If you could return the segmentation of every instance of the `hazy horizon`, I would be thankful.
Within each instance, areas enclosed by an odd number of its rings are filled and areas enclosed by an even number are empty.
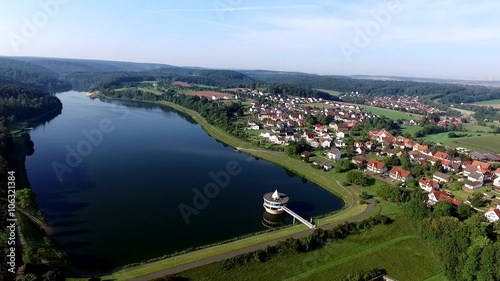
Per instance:
[[[500,46],[500,20],[496,15],[500,9],[500,3],[482,0],[471,4],[462,2],[419,0],[381,2],[369,0],[350,2],[317,0],[308,2],[279,0],[269,3],[261,0],[249,2],[237,0],[194,1],[187,3],[179,1],[162,2],[157,0],[145,2],[103,3],[96,1],[45,0],[29,3],[1,1],[3,7],[0,11],[3,23],[0,27],[0,55],[85,59],[167,64],[181,66],[223,69],[291,71],[329,75],[363,75],[491,81],[500,79],[496,66],[500,61],[497,51]]]

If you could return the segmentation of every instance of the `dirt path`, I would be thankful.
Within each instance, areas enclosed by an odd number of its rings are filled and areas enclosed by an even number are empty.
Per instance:
[[[295,239],[300,238],[312,233],[314,230],[309,229],[289,237],[274,240],[264,243],[242,249],[208,258],[164,270],[132,279],[129,280],[139,281],[143,281],[152,280],[163,277],[169,275],[178,273],[201,266],[207,265],[216,262],[236,256],[242,254],[258,250],[263,249],[270,245],[274,245],[281,241],[283,241],[290,237]],[[375,204],[373,200],[371,200],[370,203],[363,213],[349,219],[346,221],[352,222],[359,221],[364,219],[368,217],[373,209]],[[333,223],[322,226],[319,228],[327,229],[340,224],[344,222],[336,222],[338,223]]]

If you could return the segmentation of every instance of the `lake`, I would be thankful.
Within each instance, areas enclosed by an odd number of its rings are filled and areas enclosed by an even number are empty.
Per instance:
[[[344,206],[342,200],[323,189],[273,164],[236,151],[212,138],[192,118],[169,108],[140,102],[90,100],[84,93],[72,91],[58,94],[63,104],[62,114],[30,131],[31,137],[35,144],[35,154],[26,158],[26,166],[32,189],[36,192],[38,205],[45,218],[54,229],[51,238],[58,248],[68,253],[76,265],[84,269],[103,270],[221,241],[266,229],[266,225],[284,223],[264,215],[262,195],[277,189],[290,197],[289,208],[306,218],[339,210]],[[285,223],[291,223],[291,218],[287,217]]]

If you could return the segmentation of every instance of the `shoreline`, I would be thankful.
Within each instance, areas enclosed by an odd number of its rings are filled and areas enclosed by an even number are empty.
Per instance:
[[[301,160],[291,158],[283,153],[278,155],[267,150],[256,147],[246,141],[233,136],[210,124],[200,115],[194,111],[174,103],[165,101],[140,101],[169,107],[189,116],[199,124],[205,132],[215,139],[224,143],[243,153],[256,157],[291,171],[297,175],[305,178],[341,199],[344,203],[343,208],[331,214],[316,220],[317,226],[320,227],[349,220],[363,214],[369,206],[359,204],[356,199],[359,192],[353,188],[342,186],[338,180],[304,164]],[[208,245],[201,249],[155,261],[145,263],[137,265],[125,266],[109,275],[99,276],[103,278],[111,278],[117,280],[127,280],[135,277],[147,275],[160,271],[196,262],[203,259],[231,253],[252,247],[294,236],[307,231],[306,226],[299,224],[269,232],[241,238],[235,237],[233,241],[212,246]],[[100,97],[112,99],[101,95]],[[83,280],[77,278],[71,280]]]
[[[330,224],[342,222],[356,217],[365,212],[368,206],[359,204],[356,199],[359,192],[354,189],[345,187],[333,177],[306,165],[300,160],[294,159],[283,153],[278,153],[259,148],[246,141],[233,136],[210,124],[200,115],[194,111],[171,102],[163,101],[139,101],[169,107],[192,118],[208,135],[238,151],[269,162],[288,170],[308,180],[326,190],[341,199],[344,204],[342,208],[332,213],[322,215],[316,222],[318,227],[323,227]],[[105,278],[111,277],[117,280],[122,280],[145,275],[198,261],[223,254],[228,254],[267,243],[295,236],[308,231],[304,225],[300,224],[285,227],[270,231],[266,231],[233,238],[217,243],[205,245],[192,251],[170,256],[154,258],[134,264],[125,265],[110,271],[85,275],[86,279],[90,275]],[[75,272],[74,277],[69,280],[82,280],[84,274]],[[102,95],[98,97],[109,98]]]

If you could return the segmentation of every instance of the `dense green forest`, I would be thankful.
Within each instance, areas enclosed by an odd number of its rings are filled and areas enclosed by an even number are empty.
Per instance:
[[[0,87],[0,121],[10,122],[20,120],[31,119],[50,112],[61,112],[62,108],[62,104],[58,98],[40,90],[25,87],[17,85],[3,84]]]

